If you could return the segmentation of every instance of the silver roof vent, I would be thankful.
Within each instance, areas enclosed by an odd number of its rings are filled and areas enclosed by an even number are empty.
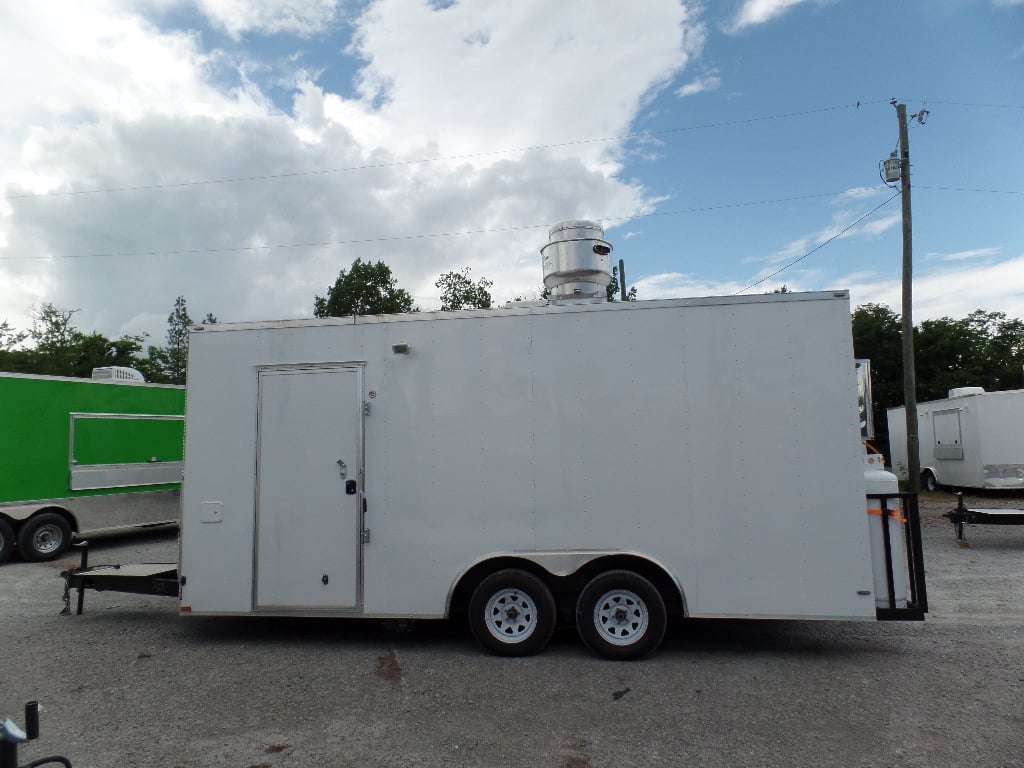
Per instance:
[[[543,281],[551,299],[606,299],[606,288],[612,279],[611,258],[612,246],[603,239],[604,231],[599,223],[587,220],[574,220],[558,223],[549,230],[549,242],[541,250],[543,269]]]

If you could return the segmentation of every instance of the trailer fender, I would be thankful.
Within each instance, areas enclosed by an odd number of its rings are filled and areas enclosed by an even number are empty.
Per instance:
[[[574,552],[557,551],[553,552],[496,552],[480,557],[459,571],[449,588],[446,600],[446,616],[461,607],[477,584],[491,573],[509,567],[522,569],[541,577],[556,593],[568,591],[573,595],[573,604],[581,589],[595,576],[606,571],[624,569],[635,571],[652,581],[662,594],[669,609],[684,616],[688,614],[685,593],[676,576],[662,563],[646,554],[618,551],[596,551]]]
[[[63,506],[51,503],[37,503],[33,504],[23,504],[0,506],[0,518],[5,518],[16,527],[26,520],[35,515],[44,512],[53,512],[59,514],[65,518],[75,533],[79,530],[77,520],[70,510]]]

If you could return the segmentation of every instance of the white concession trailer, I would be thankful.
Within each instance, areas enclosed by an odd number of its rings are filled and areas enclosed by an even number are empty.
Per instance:
[[[191,331],[180,562],[168,576],[180,586],[180,612],[191,615],[341,616],[434,620],[464,614],[480,643],[499,654],[522,655],[543,649],[557,621],[574,621],[588,647],[611,659],[640,657],[659,646],[668,616],[827,619],[922,619],[926,606],[917,520],[906,517],[910,500],[897,494],[866,502],[864,451],[860,441],[848,295],[845,291],[609,303],[580,289],[579,276],[556,284],[551,300],[483,310],[198,326]],[[604,243],[575,222],[577,241]],[[871,524],[886,532],[872,548]]]
[[[995,490],[1024,490],[1024,390],[986,392],[982,387],[963,387],[950,390],[948,398],[918,404],[919,453],[923,487],[932,490],[941,485],[946,486]],[[891,459],[898,474],[906,475],[907,455],[905,409],[901,406],[887,410],[890,440]]]

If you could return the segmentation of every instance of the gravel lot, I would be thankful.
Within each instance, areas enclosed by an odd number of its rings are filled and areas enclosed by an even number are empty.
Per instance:
[[[673,625],[659,654],[643,662],[615,663],[593,658],[570,632],[559,633],[542,656],[503,660],[478,652],[465,626],[423,621],[406,630],[373,621],[181,618],[172,599],[87,592],[84,616],[62,617],[60,572],[77,558],[46,564],[12,562],[0,568],[0,715],[22,723],[22,704],[32,698],[43,704],[40,740],[21,747],[21,762],[60,752],[78,768],[117,766],[235,766],[246,768],[289,766],[546,766],[564,768],[611,766],[1024,766],[1024,527],[971,527],[968,548],[957,548],[952,527],[938,515],[954,506],[953,496],[929,493],[922,503],[925,555],[931,611],[925,623],[856,623],[693,621]],[[174,562],[177,552],[175,534],[165,532],[94,542],[92,562]],[[1024,507],[1024,496],[969,499],[975,506]]]

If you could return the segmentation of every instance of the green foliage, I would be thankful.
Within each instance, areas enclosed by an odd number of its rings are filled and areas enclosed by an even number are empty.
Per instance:
[[[493,282],[482,277],[475,283],[469,277],[470,267],[465,267],[459,271],[452,271],[442,274],[434,285],[441,289],[442,311],[455,311],[465,309],[486,309],[491,307],[492,299],[489,288],[493,286]]]
[[[172,311],[168,318],[167,347],[149,346],[148,351],[148,359],[141,360],[136,367],[142,372],[148,381],[164,383],[185,384],[187,377],[188,339],[189,328],[194,324],[188,312],[185,296],[178,296]],[[217,323],[216,317],[208,312],[203,321],[204,325]]]
[[[915,334],[915,363],[917,371],[918,396],[921,401],[946,397],[950,388],[977,385],[989,390],[1017,389],[1023,387],[1022,370],[1024,363],[1024,322],[1018,319],[1009,319],[1004,313],[976,310],[965,318],[956,320],[946,317],[921,323]]]
[[[901,342],[902,337],[900,316],[884,305],[868,304],[857,307],[852,316],[852,327],[854,354],[855,358],[866,358],[871,360],[872,383],[872,411],[876,437],[886,445],[889,437],[885,409],[903,403],[902,349]]]
[[[75,377],[90,377],[93,367],[118,366],[137,367],[137,354],[141,351],[143,337],[127,335],[113,341],[99,333],[84,334],[74,326],[73,316],[77,310],[61,309],[50,303],[45,303],[33,312],[33,323],[30,331],[22,333],[7,330],[11,337],[23,341],[30,338],[34,346],[23,349],[0,349],[0,369],[13,372]]]
[[[187,302],[183,296],[178,296],[171,314],[168,316],[167,347],[150,346],[148,350],[150,374],[152,380],[166,383],[185,384],[187,374],[188,327],[193,323],[187,309]]]
[[[620,285],[618,277],[618,266],[612,266],[612,277],[610,282],[606,289],[606,295],[607,301],[612,302],[619,300],[620,296]],[[626,301],[636,301],[637,293],[636,286],[631,286],[626,294]]]
[[[389,267],[381,261],[375,263],[365,262],[357,258],[347,273],[343,268],[333,286],[328,287],[327,297],[314,296],[314,316],[319,318],[413,312],[413,300],[410,294],[399,287]]]
[[[922,321],[915,329],[915,358],[916,398],[921,402],[945,398],[949,389],[964,386],[981,386],[990,391],[1021,388],[1024,362],[1024,321],[1009,318],[1003,313],[978,310],[957,321],[948,317]],[[880,440],[888,440],[885,409],[903,404],[902,347],[902,323],[899,315],[885,305],[867,304],[856,308],[852,317],[854,357],[871,359],[875,426]]]
[[[8,321],[4,320],[0,325],[0,351],[7,351],[12,350],[28,337],[28,332],[21,332],[17,331],[9,325]]]

